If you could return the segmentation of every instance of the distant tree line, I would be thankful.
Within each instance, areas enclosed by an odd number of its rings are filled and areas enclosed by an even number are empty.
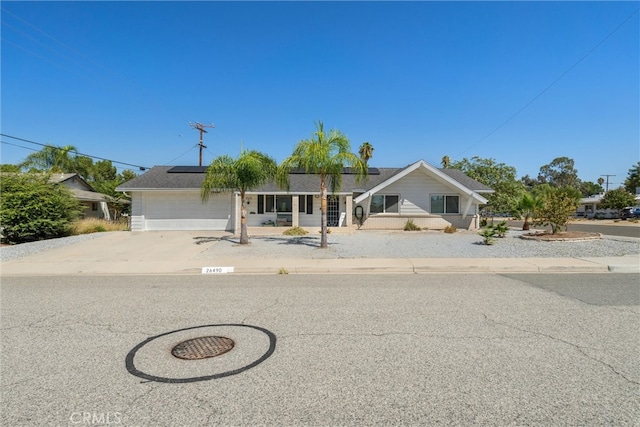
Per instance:
[[[597,183],[580,180],[573,159],[566,157],[555,158],[548,164],[541,166],[537,177],[533,178],[527,175],[518,180],[515,168],[491,158],[487,159],[478,157],[453,161],[448,156],[444,156],[441,161],[442,167],[459,169],[472,178],[496,190],[487,197],[488,203],[483,208],[484,213],[499,213],[525,218],[523,229],[529,229],[531,218],[537,224],[550,226],[554,234],[561,231],[566,225],[570,216],[574,214],[581,198],[605,192],[603,179],[599,178]],[[640,187],[640,161],[630,169],[623,187],[608,191],[602,200],[601,207],[606,208],[620,209],[634,204],[634,196],[636,188]]]

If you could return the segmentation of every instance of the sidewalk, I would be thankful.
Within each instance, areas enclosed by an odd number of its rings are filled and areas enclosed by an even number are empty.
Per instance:
[[[385,257],[351,258],[325,258],[321,249],[313,249],[314,257],[309,257],[308,252],[298,251],[300,256],[269,257],[255,253],[250,256],[229,249],[224,255],[212,259],[202,256],[210,246],[231,235],[223,232],[116,232],[102,234],[93,239],[13,260],[0,263],[0,272],[3,276],[26,275],[150,275],[159,274],[196,275],[203,274],[205,269],[222,267],[224,272],[232,272],[236,274],[376,274],[457,273],[603,273],[607,272],[640,273],[640,256],[554,258],[537,257],[517,258],[392,258]]]

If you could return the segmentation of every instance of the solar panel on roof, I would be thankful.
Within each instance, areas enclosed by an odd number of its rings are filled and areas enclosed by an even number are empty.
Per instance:
[[[207,166],[174,166],[166,172],[168,173],[206,173]],[[368,168],[368,175],[380,175],[380,172],[378,168]],[[293,168],[290,173],[293,174],[306,174],[305,170],[301,168]],[[356,173],[352,168],[343,168],[343,174],[351,175]]]
[[[307,172],[302,168],[295,168],[291,169],[290,174],[307,174]],[[378,168],[368,168],[368,174],[371,175],[380,175],[380,172]],[[350,175],[355,174],[355,172],[352,168],[346,167],[348,168],[343,168],[343,169],[342,173],[345,174]]]
[[[207,168],[207,166],[175,166],[167,171],[167,173],[205,173]]]

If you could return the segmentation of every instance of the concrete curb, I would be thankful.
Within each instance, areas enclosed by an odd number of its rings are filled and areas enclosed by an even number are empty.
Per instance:
[[[607,266],[607,271],[615,273],[640,273],[640,258],[636,256],[626,256],[622,257],[588,257],[582,258],[583,260],[595,263],[599,263]]]
[[[337,259],[282,259],[278,260],[260,259],[232,259],[218,260],[215,267],[233,267],[233,274],[396,274],[469,273],[640,273],[640,260],[636,257],[604,258],[459,258]],[[40,262],[36,264],[19,260],[1,263],[3,276],[93,275],[201,275],[203,267],[214,267],[210,262],[199,260],[164,262],[133,261],[113,262]]]

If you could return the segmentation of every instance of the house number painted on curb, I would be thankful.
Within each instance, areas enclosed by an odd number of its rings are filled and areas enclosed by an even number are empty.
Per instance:
[[[212,274],[229,273],[233,273],[234,271],[234,267],[203,267],[202,270],[202,274]]]

